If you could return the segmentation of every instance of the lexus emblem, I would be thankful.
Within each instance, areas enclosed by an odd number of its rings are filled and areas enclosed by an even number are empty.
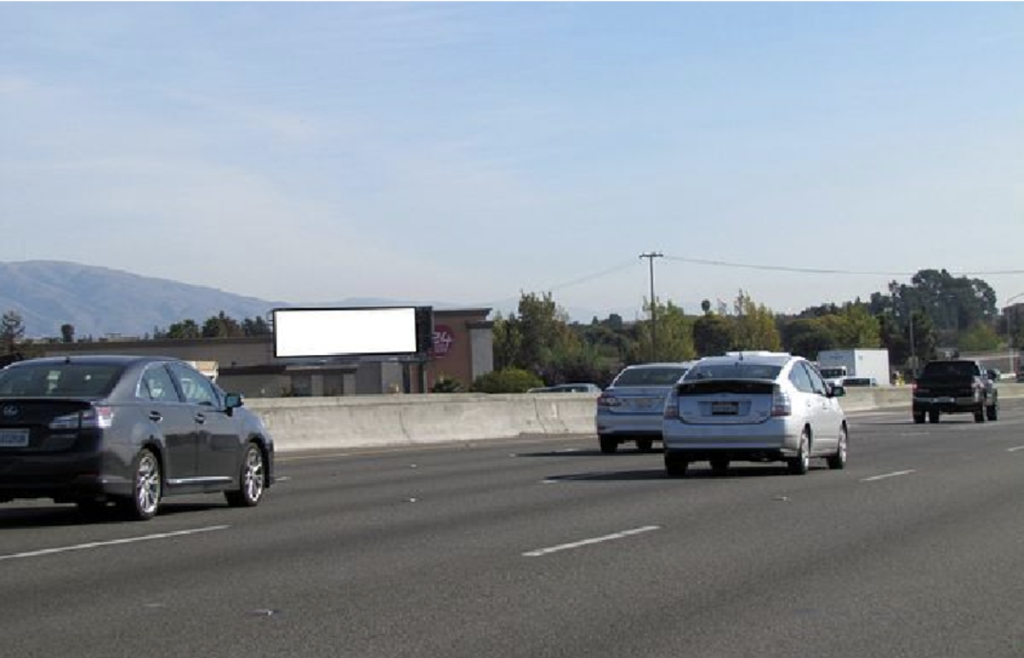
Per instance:
[[[19,413],[19,408],[14,405],[7,405],[3,407],[2,412],[3,416],[7,418],[11,418],[17,416]]]

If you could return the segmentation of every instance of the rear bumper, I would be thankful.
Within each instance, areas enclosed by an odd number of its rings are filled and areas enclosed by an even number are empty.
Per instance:
[[[596,417],[596,430],[599,436],[641,436],[660,439],[662,434],[663,414],[659,413],[637,414],[626,414],[598,413]]]
[[[945,413],[968,413],[978,411],[984,404],[984,400],[972,396],[968,397],[914,397],[912,404],[914,413],[940,412]]]
[[[18,499],[49,498],[59,502],[69,502],[85,499],[95,500],[121,496],[131,496],[132,482],[129,474],[115,474],[104,472],[102,456],[97,454],[56,455],[43,456],[0,456],[0,502]]]
[[[666,451],[694,460],[726,458],[739,460],[768,461],[795,457],[798,452],[803,425],[786,417],[774,419],[758,424],[734,425],[700,425],[666,420],[663,427],[663,443]]]

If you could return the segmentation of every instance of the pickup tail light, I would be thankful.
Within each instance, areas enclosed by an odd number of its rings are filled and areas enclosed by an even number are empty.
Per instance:
[[[792,404],[789,395],[778,386],[776,385],[773,389],[772,407],[771,414],[772,417],[784,417],[792,415]]]

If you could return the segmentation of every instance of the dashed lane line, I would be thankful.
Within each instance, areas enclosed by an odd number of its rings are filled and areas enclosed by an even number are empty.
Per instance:
[[[862,482],[873,482],[907,475],[917,472],[914,470],[904,470],[865,478],[860,480]]]
[[[136,543],[147,541],[161,540],[212,532],[227,529],[231,526],[223,525],[200,528],[173,532],[161,533],[135,537],[93,542],[67,546],[42,549],[33,551],[4,555],[0,555],[0,561],[39,557],[69,552]]]
[[[639,528],[633,529],[602,536],[565,544],[535,550],[523,553],[523,557],[540,557],[563,551],[571,550],[600,543],[622,539],[640,534],[659,530],[661,526],[646,526]]]

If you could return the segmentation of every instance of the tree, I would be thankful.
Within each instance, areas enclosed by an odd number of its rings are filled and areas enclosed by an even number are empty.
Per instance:
[[[783,343],[786,350],[793,354],[800,355],[812,360],[816,359],[819,352],[826,350],[834,349],[838,346],[838,342],[830,326],[820,317],[794,319],[783,326]]]
[[[859,303],[849,303],[836,313],[823,316],[820,319],[835,339],[837,348],[876,348],[880,346],[880,328],[878,319],[871,315],[867,306]]]
[[[710,356],[723,354],[731,348],[733,341],[732,324],[727,317],[711,312],[709,307],[704,316],[697,318],[693,324],[693,338],[694,348],[698,356]]]
[[[244,335],[249,337],[270,335],[272,331],[268,323],[260,315],[253,318],[245,318],[242,323],[242,327]]]
[[[999,349],[1001,342],[998,335],[993,327],[987,323],[977,323],[961,335],[959,343],[960,349],[965,352],[978,352],[993,351]]]
[[[781,351],[781,337],[773,314],[765,305],[755,303],[746,291],[740,290],[734,305],[736,316],[734,320],[734,342],[733,347],[738,350],[758,350]]]
[[[654,309],[656,318],[656,335],[652,335],[651,322],[640,322],[637,326],[637,340],[630,354],[630,360],[635,362],[648,361],[681,361],[692,360],[696,355],[693,338],[693,320],[685,316],[683,309],[669,301],[664,304],[658,303]],[[647,311],[650,316],[650,306],[648,302]],[[657,345],[651,344],[656,339]]]
[[[17,345],[22,341],[25,331],[23,320],[21,315],[15,310],[6,311],[0,319],[0,343],[7,354],[14,354],[17,350]]]
[[[200,329],[194,320],[187,319],[180,322],[170,325],[165,335],[167,339],[178,340],[197,339],[201,337]]]
[[[217,315],[208,318],[203,326],[201,334],[203,338],[221,338],[240,337],[245,334],[240,324],[235,320],[227,316],[223,310]]]
[[[74,343],[75,328],[72,324],[66,323],[62,324],[60,329],[63,343]]]

